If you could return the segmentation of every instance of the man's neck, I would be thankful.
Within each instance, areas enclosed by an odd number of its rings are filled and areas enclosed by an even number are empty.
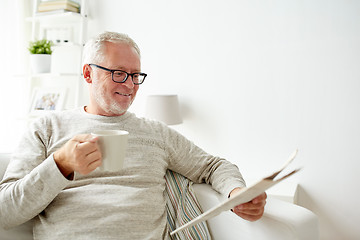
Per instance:
[[[88,106],[84,106],[84,110],[85,112],[90,114],[104,116],[111,117],[120,116],[124,115],[127,111],[125,111],[119,114],[115,113],[108,112],[104,111],[101,111],[93,110],[90,105],[90,107]]]

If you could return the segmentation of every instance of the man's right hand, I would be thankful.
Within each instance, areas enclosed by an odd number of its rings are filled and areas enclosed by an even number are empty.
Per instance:
[[[54,152],[53,156],[56,163],[59,169],[64,176],[64,177],[69,178],[75,171],[79,173],[84,175],[88,174],[94,170],[101,165],[102,161],[101,152],[97,142],[98,138],[93,136],[89,134],[85,134],[81,135],[78,135],[69,140],[65,145],[58,150]]]

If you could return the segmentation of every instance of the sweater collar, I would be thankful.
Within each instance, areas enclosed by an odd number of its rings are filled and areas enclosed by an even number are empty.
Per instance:
[[[100,115],[92,114],[86,112],[85,109],[86,106],[84,106],[80,108],[81,113],[86,115],[87,118],[102,120],[115,121],[123,121],[134,115],[134,114],[128,111],[126,111],[123,115],[117,116],[104,116]]]

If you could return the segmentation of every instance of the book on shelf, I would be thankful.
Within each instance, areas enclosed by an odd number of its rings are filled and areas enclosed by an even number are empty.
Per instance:
[[[45,0],[41,1],[39,5],[46,6],[61,5],[65,4],[75,7],[80,8],[80,4],[77,2],[70,0],[58,0],[44,1]]]
[[[45,16],[50,15],[58,14],[67,13],[73,13],[77,14],[80,12],[76,12],[63,9],[59,9],[57,10],[53,10],[41,12],[36,12],[35,17]]]
[[[51,1],[41,2],[38,6],[38,12],[44,12],[58,10],[65,10],[75,12],[80,12],[80,4],[77,3],[69,0],[54,0],[56,1]]]

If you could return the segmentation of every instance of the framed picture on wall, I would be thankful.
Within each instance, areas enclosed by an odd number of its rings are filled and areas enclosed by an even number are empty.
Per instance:
[[[35,114],[39,114],[44,113],[48,111],[61,110],[64,108],[64,104],[66,95],[66,89],[64,88],[34,88],[32,95],[32,99],[30,109],[30,113]]]

